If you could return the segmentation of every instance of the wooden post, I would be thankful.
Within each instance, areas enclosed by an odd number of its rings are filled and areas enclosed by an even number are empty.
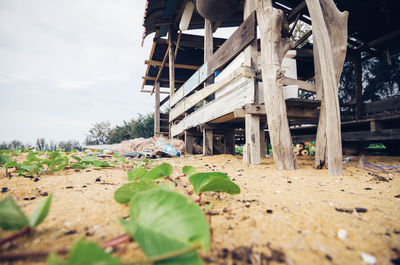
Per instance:
[[[260,130],[260,154],[261,158],[265,158],[266,156],[266,142],[265,138],[266,138],[265,134],[265,130],[266,129],[262,128]]]
[[[361,58],[361,54],[360,52],[356,52],[353,57],[354,71],[355,83],[354,90],[356,106],[355,105],[356,116],[356,120],[361,119],[361,118],[363,114],[363,102],[362,95],[363,91],[362,78],[362,69]]]
[[[321,7],[320,0],[306,0],[307,5],[312,21],[313,32],[316,46],[318,50],[318,57],[323,86],[323,92],[322,96],[324,100],[325,112],[326,131],[328,162],[328,175],[333,176],[341,176],[343,172],[342,157],[342,148],[340,126],[340,109],[338,99],[338,76],[341,76],[342,67],[336,66],[340,63],[334,60],[334,51],[345,55],[346,51],[346,47],[332,45],[331,40],[335,40],[343,37],[345,31],[347,39],[347,26],[343,28],[343,23],[337,20],[338,18],[347,21],[347,14],[339,12],[332,0],[321,0],[325,13]],[[327,25],[330,25],[332,36],[329,33]]]
[[[204,41],[204,63],[208,63],[207,62],[212,56],[214,52],[213,49],[213,44],[214,46],[213,39],[213,23],[205,18],[205,27],[204,34],[205,32]],[[211,75],[204,84],[204,86],[206,86],[213,83],[214,78]],[[204,100],[204,104],[208,103],[209,102],[214,99],[214,94],[212,94]]]
[[[294,153],[292,141],[290,133],[286,110],[286,106],[283,93],[283,83],[284,71],[281,67],[282,61],[290,46],[290,41],[288,37],[282,37],[282,31],[288,31],[288,27],[285,21],[284,14],[282,10],[273,9],[271,0],[258,0],[257,5],[257,17],[258,25],[260,30],[261,42],[262,71],[264,91],[264,98],[266,110],[269,132],[273,151],[273,155],[276,166],[279,170],[293,170],[298,168],[297,160]]]
[[[214,155],[213,154],[213,130],[211,129],[203,129],[203,155],[208,156]]]
[[[170,27],[168,36],[169,52],[169,79],[170,89],[170,93],[171,97],[174,93],[175,91],[175,52],[174,45],[172,39],[172,30]]]
[[[256,39],[251,42],[251,43],[244,51],[244,65],[249,66],[253,69],[258,69],[258,43],[257,39]],[[244,10],[244,20],[248,18],[256,9],[257,4],[255,0],[247,0],[245,1]],[[259,104],[259,88],[256,74],[254,77],[254,85],[252,89],[254,89],[254,104]]]
[[[185,155],[192,155],[193,153],[193,149],[194,139],[193,135],[189,134],[186,130],[184,134],[185,140]]]
[[[230,154],[234,155],[235,153],[235,130],[233,129],[226,129],[228,130],[224,130],[224,154]]]
[[[160,84],[158,81],[155,85],[155,103],[154,122],[154,134],[155,136],[159,136],[160,134],[160,96]]]
[[[247,148],[248,156],[251,159],[247,162],[254,165],[256,165],[260,164],[260,119],[259,115],[245,114],[245,139]]]

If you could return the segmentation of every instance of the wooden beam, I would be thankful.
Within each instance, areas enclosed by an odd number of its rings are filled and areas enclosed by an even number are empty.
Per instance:
[[[151,96],[154,92],[155,88],[155,84],[158,82],[162,72],[165,64],[168,57],[169,52],[171,48],[171,46],[168,46],[168,49],[166,51],[161,65],[156,78],[155,81],[154,85],[151,91]]]
[[[288,51],[290,47],[290,39],[281,33],[285,31],[285,21],[283,11],[272,7],[272,0],[258,0],[257,5],[257,20],[260,31],[261,49],[262,70],[263,82],[264,99],[267,117],[269,131],[275,164],[278,170],[293,170],[298,168],[297,160],[293,150],[293,146],[290,134],[285,101],[283,91],[283,86],[282,79],[284,76],[284,72],[282,69],[282,61],[285,55]],[[258,152],[261,150],[258,146]]]
[[[169,95],[165,97],[160,103],[160,108],[162,106],[169,100],[170,96]]]
[[[253,14],[247,19],[242,24],[224,44],[216,51],[208,62],[200,67],[186,82],[171,98],[170,106],[172,107],[184,97],[195,89],[199,86],[210,76],[218,69],[224,65],[244,50],[244,48],[252,42],[256,37],[256,32],[255,13],[251,13]]]
[[[335,60],[334,62],[333,48],[341,49],[339,55],[344,55],[345,59],[346,48],[334,47],[330,41],[340,37],[343,32],[347,33],[347,27],[343,27],[342,23],[338,22],[331,17],[327,22],[324,19],[324,14],[319,0],[306,0],[307,6],[312,20],[312,24],[316,45],[317,43],[318,56],[323,84],[323,91],[326,114],[326,133],[328,156],[328,176],[340,176],[343,174],[342,155],[342,147],[340,129],[340,109],[338,99],[338,90],[337,71],[335,71]],[[328,12],[336,12],[337,18],[342,20],[347,21],[347,14],[339,12],[332,0],[328,0],[324,2],[324,9]],[[335,27],[336,31],[331,31],[332,35],[329,33],[327,23]],[[339,70],[337,66],[336,70]],[[346,42],[347,44],[347,35]]]
[[[200,66],[193,65],[179,64],[175,64],[175,68],[184,69],[195,70],[199,69]],[[145,60],[145,64],[150,65],[157,66],[161,66],[162,64],[162,62],[160,61],[149,60]],[[165,67],[169,67],[169,63],[167,63],[166,62]]]
[[[244,161],[245,163],[249,163],[253,165],[256,165],[260,164],[260,117],[256,115],[249,114],[245,114],[245,137],[247,149],[247,153],[244,157]],[[245,161],[248,160],[249,158],[249,161]]]
[[[182,34],[181,39],[181,46],[184,47],[196,48],[203,49],[204,47],[204,38],[203,36],[188,34]],[[214,48],[218,48],[223,45],[223,43],[227,40],[223,38],[218,38],[214,37],[213,40],[213,44]]]
[[[160,130],[160,83],[158,82],[156,82],[155,87],[155,104],[154,123],[154,135],[156,136],[159,134]]]
[[[192,135],[186,131],[184,132],[185,148],[185,155],[192,155],[193,153],[193,149],[194,139],[193,135]]]
[[[211,59],[214,52],[213,43],[213,23],[205,18],[204,39],[204,64]],[[214,80],[212,76],[207,78],[204,84],[204,86],[206,86],[212,84]],[[204,104],[206,104],[213,99],[211,94],[209,98],[204,99]]]
[[[355,104],[356,119],[361,119],[363,112],[362,107],[363,109],[363,100],[362,95],[363,91],[362,74],[361,54],[360,52],[356,52],[356,53],[352,55],[353,59],[354,71],[354,91],[356,106]]]
[[[316,89],[315,84],[308,82],[300,80],[287,77],[284,77],[283,80],[283,84],[286,86],[293,85],[297,85],[302,90],[308,91],[309,92],[316,93]]]
[[[149,57],[149,60],[151,60],[154,54],[155,49],[156,45],[156,43],[154,39],[153,42]],[[147,67],[145,75],[147,76],[149,72],[150,68],[150,66],[147,66]],[[141,90],[143,90],[145,86],[146,81],[144,80],[142,84]],[[155,33],[155,36],[154,38],[155,40],[159,33],[159,32],[158,28]]]
[[[286,107],[287,113],[287,117],[290,118],[316,118],[318,117],[317,113],[316,108],[310,108],[298,106],[288,106]],[[264,104],[249,104],[244,106],[244,113],[246,114],[250,114],[263,116],[267,115]]]
[[[168,36],[169,35],[168,39],[169,43],[169,61],[170,65],[169,67],[170,93],[171,97],[174,94],[175,90],[175,65],[174,67],[175,61],[175,51],[173,42],[172,37],[172,27],[170,27]],[[165,67],[163,65],[159,68],[161,69],[161,67]]]
[[[287,17],[288,23],[290,24],[296,20],[296,16],[297,17],[303,13],[306,8],[306,4],[305,1],[302,1],[301,3],[291,10]]]
[[[143,76],[142,79],[153,81],[157,80],[156,79],[156,77],[147,76]],[[168,79],[164,78],[159,78],[159,80],[157,81],[162,82],[168,82],[169,84],[169,77]],[[185,81],[181,80],[175,80],[175,83],[185,83]]]
[[[393,39],[400,37],[400,29],[385,35],[377,39],[363,45],[356,49],[362,51],[375,47]]]
[[[151,93],[151,94],[155,92],[151,90],[140,90],[140,92],[147,93]],[[166,91],[160,91],[160,94],[168,94],[169,96],[170,93]]]
[[[224,130],[224,154],[230,154],[234,155],[235,153],[235,130],[233,129],[228,129]]]
[[[309,30],[309,31],[305,33],[302,37],[291,46],[291,49],[295,49],[296,48],[306,41],[312,34],[312,30]]]

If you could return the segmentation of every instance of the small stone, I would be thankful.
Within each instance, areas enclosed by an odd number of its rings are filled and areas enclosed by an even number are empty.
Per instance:
[[[98,179],[97,177],[95,181],[97,182],[100,182],[101,180],[100,176]]]
[[[71,227],[72,226],[72,222],[66,222],[63,224],[67,227]]]
[[[37,178],[33,178],[35,179],[32,181],[37,182],[41,179],[39,177],[35,177]]]
[[[269,209],[268,210],[267,208],[266,213],[271,214],[273,213],[273,210]]]
[[[363,260],[366,264],[370,264],[372,265],[377,263],[377,259],[373,256],[363,252],[360,254]]]
[[[2,193],[4,193],[8,191],[8,187],[2,187],[1,192]]]
[[[343,241],[346,239],[348,235],[347,231],[343,229],[339,229],[337,233],[338,238]]]
[[[66,189],[73,189],[73,186],[67,186]]]
[[[99,225],[95,225],[95,227],[94,225],[92,229],[95,231],[99,229],[100,229],[101,226]]]

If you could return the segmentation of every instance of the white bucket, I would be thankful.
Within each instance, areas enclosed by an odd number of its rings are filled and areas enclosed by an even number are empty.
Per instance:
[[[294,98],[298,98],[299,94],[299,86],[295,85],[291,85],[289,86],[285,86],[284,89],[284,98],[287,99]]]

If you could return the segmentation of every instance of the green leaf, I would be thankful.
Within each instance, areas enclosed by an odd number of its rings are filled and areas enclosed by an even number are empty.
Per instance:
[[[8,196],[0,202],[0,225],[1,229],[6,230],[20,230],[24,228],[29,226],[29,222],[26,216],[15,202],[11,196]]]
[[[41,159],[37,157],[36,156],[34,153],[30,153],[26,156],[26,160],[30,162],[39,161],[41,161]]]
[[[167,163],[162,163],[148,172],[147,174],[141,177],[141,179],[153,179],[153,180],[164,177],[170,176],[172,173],[173,169],[171,165]]]
[[[13,161],[12,157],[8,155],[0,155],[0,165],[4,165]]]
[[[51,205],[52,199],[53,194],[50,194],[47,198],[43,200],[32,214],[29,219],[29,225],[32,229],[33,228],[39,225],[46,217],[47,216]]]
[[[82,159],[79,157],[72,155],[74,156],[70,156],[73,158],[78,162],[81,162]]]
[[[110,254],[106,253],[100,246],[93,242],[86,242],[82,240],[78,240],[74,245],[69,253],[69,257],[66,262],[63,263],[66,265],[116,265],[120,264],[118,260]]]
[[[138,167],[140,168],[137,168],[133,170],[128,171],[128,180],[131,181],[133,180],[142,178],[148,171],[144,168],[142,167]]]
[[[7,162],[4,166],[4,168],[8,168],[17,167],[17,162],[15,161],[10,161],[12,162]]]
[[[89,162],[89,164],[92,164],[93,161],[98,161],[98,157],[96,156],[85,156],[87,157],[83,157],[81,160],[81,162]]]
[[[32,174],[34,174],[38,172],[39,168],[38,164],[21,164],[18,168],[18,169],[28,172]]]
[[[67,165],[68,164],[60,164],[62,165],[58,165],[55,170],[55,171],[59,172],[57,171],[61,171],[64,170]]]
[[[208,173],[198,173],[190,176],[189,180],[193,186],[193,190],[198,194],[203,192],[212,191],[216,191],[225,192],[229,194],[239,194],[240,190],[239,186],[232,182],[229,177],[225,174],[220,172],[210,172]]]
[[[184,166],[182,169],[182,173],[189,177],[194,174],[196,173],[196,169],[192,166]]]
[[[87,168],[85,164],[79,163],[75,164],[74,165],[73,163],[72,168],[79,169],[86,169]]]
[[[134,237],[146,255],[150,258],[160,255],[187,248],[200,243],[204,249],[208,249],[210,241],[210,231],[204,215],[201,209],[195,204],[189,201],[185,196],[175,192],[160,189],[156,189],[140,193],[133,197],[130,204],[130,221],[120,220],[126,231]],[[204,264],[195,251],[193,251],[183,255],[159,262],[156,264],[171,265],[185,264],[196,265]]]
[[[148,158],[146,158],[142,161],[147,165],[152,165],[151,159],[150,161]]]
[[[52,160],[57,160],[55,159],[61,157],[61,153],[58,151],[54,151],[49,154],[49,159]]]
[[[151,180],[147,179],[145,179],[138,182],[134,182],[126,184],[117,189],[114,194],[114,197],[117,202],[122,204],[129,203],[133,196],[140,192],[142,192],[151,189],[159,188],[159,187],[156,183]]]

